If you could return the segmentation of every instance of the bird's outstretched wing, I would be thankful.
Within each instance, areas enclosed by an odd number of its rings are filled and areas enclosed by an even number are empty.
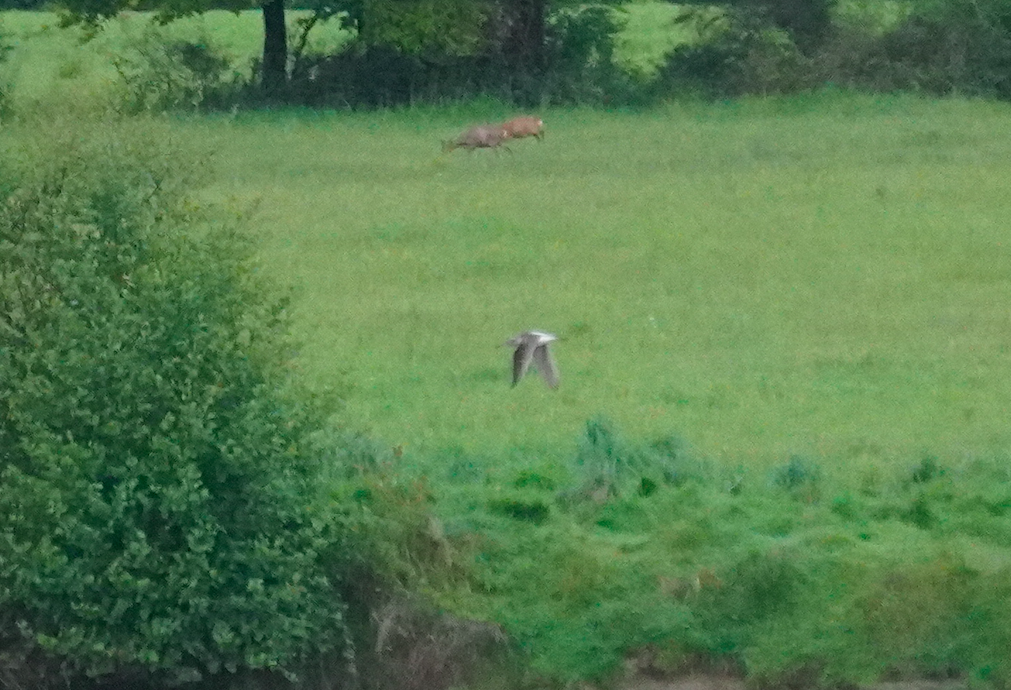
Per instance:
[[[521,341],[516,347],[513,358],[513,378],[512,385],[515,387],[525,374],[528,369],[532,359],[536,352],[536,348],[527,342]]]
[[[556,388],[559,382],[559,378],[557,368],[553,359],[548,349],[547,345],[542,345],[534,349],[533,354],[535,365],[549,387]]]

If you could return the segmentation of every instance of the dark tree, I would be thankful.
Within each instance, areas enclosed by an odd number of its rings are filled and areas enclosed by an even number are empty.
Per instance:
[[[831,13],[838,0],[678,0],[678,4],[691,5],[723,6],[736,11],[745,12],[760,16],[772,24],[789,32],[800,49],[806,51],[817,46],[830,32],[832,19]]]
[[[262,84],[265,94],[272,99],[283,95],[287,81],[287,64],[288,52],[284,0],[268,0],[263,7],[264,37],[262,69]]]
[[[508,65],[516,74],[540,74],[545,68],[545,43],[547,12],[547,0],[509,0],[505,6],[507,30],[503,46],[503,52]]]

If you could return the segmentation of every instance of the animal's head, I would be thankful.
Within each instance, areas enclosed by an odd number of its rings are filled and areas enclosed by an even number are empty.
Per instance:
[[[453,151],[457,147],[456,143],[452,140],[444,140],[442,143],[442,151],[446,153]]]

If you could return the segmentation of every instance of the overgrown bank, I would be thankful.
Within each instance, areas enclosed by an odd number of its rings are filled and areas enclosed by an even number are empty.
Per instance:
[[[522,648],[536,676],[561,683],[587,679],[607,686],[631,671],[673,676],[703,669],[731,669],[766,687],[840,687],[898,678],[960,678],[1005,687],[1011,682],[1011,627],[1007,623],[1011,609],[1011,495],[1006,458],[954,459],[923,458],[893,471],[873,470],[852,477],[797,456],[768,472],[717,466],[699,460],[676,438],[644,446],[624,441],[608,423],[598,420],[588,423],[578,456],[564,468],[548,460],[504,471],[493,463],[454,463],[432,481],[434,507],[443,522],[426,543],[437,573],[457,573],[456,581],[429,584],[434,596],[453,613],[499,623]]]

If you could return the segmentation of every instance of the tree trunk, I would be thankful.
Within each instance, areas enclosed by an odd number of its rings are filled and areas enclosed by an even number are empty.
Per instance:
[[[264,39],[261,82],[265,95],[270,98],[279,98],[284,95],[287,82],[287,58],[288,58],[284,0],[269,0],[263,5]]]
[[[506,58],[514,74],[527,75],[541,75],[545,68],[545,48],[546,0],[512,0],[509,4],[510,14],[510,29],[504,47]]]

